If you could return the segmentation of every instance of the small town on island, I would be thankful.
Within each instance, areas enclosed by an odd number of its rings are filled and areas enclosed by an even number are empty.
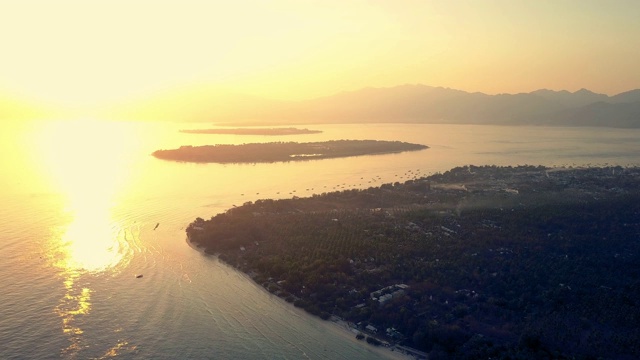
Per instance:
[[[639,352],[640,334],[635,330],[640,317],[638,276],[640,269],[637,259],[640,249],[640,169],[617,166],[586,168],[527,166],[466,166],[426,177],[364,189],[352,189],[281,200],[262,199],[232,208],[208,220],[197,218],[186,230],[190,242],[245,273],[268,291],[309,312],[352,331],[359,340],[418,358],[487,358],[498,355],[513,358],[584,358],[605,352],[620,358]]]

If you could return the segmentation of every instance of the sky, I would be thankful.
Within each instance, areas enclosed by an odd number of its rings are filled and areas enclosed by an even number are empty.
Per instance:
[[[492,94],[526,92],[542,88],[574,91],[584,88],[611,95],[640,87],[640,1],[634,0],[432,0],[320,0],[222,1],[208,0],[0,0],[0,93],[59,105],[94,106],[200,86],[273,99],[294,100],[324,96],[365,87],[384,87],[417,83]]]

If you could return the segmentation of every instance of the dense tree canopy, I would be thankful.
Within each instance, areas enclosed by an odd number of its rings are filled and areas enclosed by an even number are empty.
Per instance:
[[[191,241],[250,275],[268,290],[325,319],[334,314],[354,323],[380,328],[380,338],[428,351],[432,357],[483,358],[597,357],[616,358],[640,356],[640,253],[640,172],[637,168],[555,169],[527,166],[514,168],[466,167],[407,183],[317,195],[307,199],[259,200],[204,220],[199,218],[186,229]]]
[[[428,146],[395,141],[361,140],[331,140],[333,141],[304,143],[288,142],[256,143],[236,145],[183,146],[177,149],[165,150],[157,150],[152,154],[159,159],[189,162],[245,163],[292,161],[332,158],[390,153],[420,150],[428,148]]]

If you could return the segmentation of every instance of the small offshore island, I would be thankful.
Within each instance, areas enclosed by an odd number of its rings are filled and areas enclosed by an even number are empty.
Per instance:
[[[394,153],[427,149],[428,146],[397,141],[359,140],[333,140],[335,141],[301,143],[289,142],[258,143],[234,145],[183,146],[177,149],[155,151],[152,155],[160,159],[187,162],[194,162],[205,163],[209,162],[222,163],[248,163],[310,160],[369,155]]]
[[[198,134],[219,134],[242,135],[263,135],[267,136],[284,135],[293,135],[312,134],[323,133],[319,130],[301,129],[290,127],[292,128],[234,128],[198,129],[179,130],[183,133]]]
[[[466,166],[424,178],[367,189],[325,193],[308,198],[248,202],[205,220],[198,217],[186,230],[190,242],[245,273],[269,291],[317,316],[348,324],[357,338],[418,357],[468,359],[606,358],[627,359],[640,357],[640,200],[640,168],[573,168]]]

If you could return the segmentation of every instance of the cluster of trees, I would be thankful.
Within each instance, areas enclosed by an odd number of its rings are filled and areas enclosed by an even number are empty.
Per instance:
[[[361,140],[332,140],[334,141],[304,143],[288,142],[256,143],[236,145],[183,146],[177,149],[163,150],[157,150],[152,154],[159,159],[190,162],[244,163],[271,162],[331,158],[389,153],[419,150],[429,148],[424,145],[395,141]]]
[[[548,177],[545,169],[527,167],[509,168],[459,168],[427,179],[382,187],[325,194],[306,199],[262,200],[236,208],[207,220],[198,219],[187,228],[189,239],[238,269],[253,274],[256,281],[275,293],[323,319],[335,314],[364,327],[370,324],[382,330],[393,327],[399,335],[388,339],[429,352],[431,358],[482,358],[599,357],[640,357],[640,333],[636,332],[640,316],[640,178],[637,170],[627,169],[616,174],[605,169],[570,171]],[[394,284],[408,284],[408,289],[384,303],[372,298],[371,293]],[[462,177],[475,187],[475,191],[439,190],[438,186]],[[497,182],[529,191],[507,194],[494,188]]]

